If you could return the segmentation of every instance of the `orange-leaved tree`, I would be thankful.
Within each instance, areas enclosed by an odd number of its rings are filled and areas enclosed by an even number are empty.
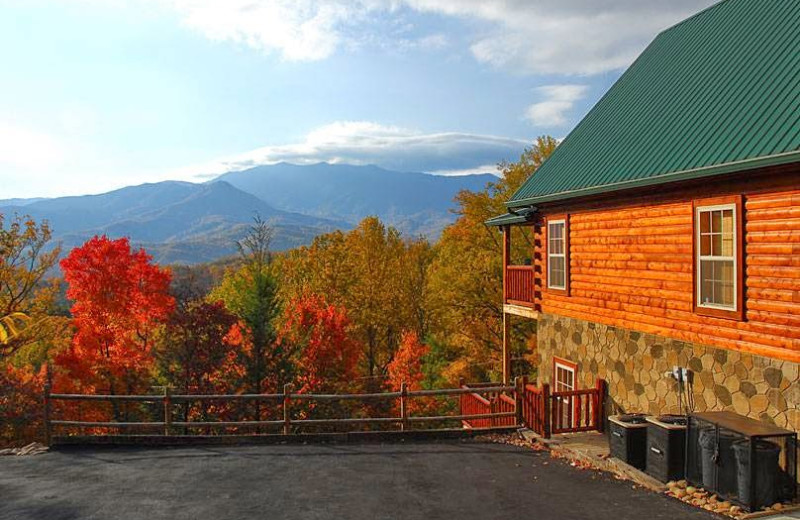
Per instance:
[[[169,294],[170,272],[153,263],[151,257],[142,249],[133,252],[127,238],[112,240],[105,236],[95,236],[80,247],[73,249],[60,264],[68,285],[67,296],[73,302],[71,310],[76,331],[71,347],[56,357],[56,364],[63,370],[56,386],[66,386],[75,389],[115,394],[132,393],[143,390],[148,383],[153,365],[152,347],[157,326],[166,320],[174,306],[174,298]],[[117,416],[119,411],[115,406],[114,412]]]
[[[425,379],[424,366],[424,358],[428,355],[430,348],[420,340],[417,334],[412,331],[404,331],[401,337],[400,345],[387,369],[388,375],[388,384],[393,391],[399,391],[403,382],[408,390],[421,390]],[[435,405],[432,400],[425,398],[414,398],[407,401],[410,413],[431,409]]]
[[[323,297],[313,294],[307,294],[292,300],[285,306],[279,342],[282,348],[290,349],[295,353],[298,386],[301,392],[344,392],[352,390],[362,346],[350,336],[350,322],[344,307],[327,303]]]

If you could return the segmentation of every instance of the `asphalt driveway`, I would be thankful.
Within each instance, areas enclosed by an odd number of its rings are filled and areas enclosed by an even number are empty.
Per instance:
[[[282,445],[229,447],[76,449],[28,457],[0,457],[0,519],[29,520],[86,519],[206,519],[210,520],[289,519],[511,519],[540,520],[713,519],[718,517],[689,507],[679,501],[640,489],[601,473],[577,469],[544,453],[512,446],[465,441],[384,444]]]

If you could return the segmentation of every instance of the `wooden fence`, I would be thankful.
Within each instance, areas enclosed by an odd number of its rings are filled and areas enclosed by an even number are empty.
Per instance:
[[[91,428],[125,430],[152,430],[154,435],[174,435],[180,429],[186,434],[197,428],[209,430],[236,428],[274,429],[286,435],[310,426],[342,426],[373,425],[408,430],[417,424],[459,421],[466,428],[482,428],[526,426],[546,438],[553,434],[603,430],[605,389],[605,381],[598,379],[594,388],[559,392],[552,392],[546,383],[540,387],[527,382],[526,378],[516,378],[514,386],[505,386],[499,383],[462,384],[460,388],[409,391],[404,383],[399,392],[352,394],[311,394],[293,393],[290,385],[285,385],[283,393],[274,394],[204,395],[173,394],[168,387],[161,395],[99,395],[50,393],[50,385],[45,385],[44,406],[45,431],[48,444],[55,429],[68,428]],[[161,410],[161,420],[128,422],[120,421],[88,421],[65,418],[53,418],[53,402],[110,402],[117,406],[121,403],[152,403]],[[173,419],[176,405],[204,401],[230,403],[247,401],[270,403],[272,411],[282,413],[282,418],[267,420],[227,420],[203,421],[191,420],[177,421]],[[293,403],[310,402],[354,401],[362,403],[376,401],[399,401],[399,416],[381,417],[293,418]],[[415,398],[458,397],[458,413],[454,415],[414,415],[409,412],[409,404]]]
[[[489,412],[509,409],[513,402],[519,415],[518,423],[524,425],[547,439],[553,434],[592,431],[603,431],[604,419],[605,382],[601,379],[597,380],[594,388],[579,390],[556,392],[551,392],[548,383],[541,386],[530,384],[524,378],[515,385],[515,398],[501,393],[493,399],[488,399],[476,393],[472,395],[464,395],[461,400],[462,408]],[[466,426],[483,427],[489,424],[493,426],[506,425],[496,418],[494,423],[466,421]],[[480,386],[470,386],[476,390],[481,390]]]
[[[162,395],[99,395],[50,393],[49,385],[45,386],[44,402],[46,439],[49,445],[54,430],[64,428],[89,428],[112,429],[122,431],[134,429],[152,429],[155,435],[174,435],[179,428],[186,432],[193,428],[216,429],[257,427],[266,429],[273,428],[287,435],[306,426],[388,425],[403,430],[412,429],[414,424],[454,421],[469,421],[488,427],[517,425],[520,417],[515,400],[505,397],[501,404],[473,407],[465,401],[464,396],[495,396],[515,391],[515,387],[499,385],[445,389],[409,391],[404,383],[399,392],[368,393],[362,394],[311,394],[293,393],[290,385],[286,385],[280,394],[198,395],[173,394],[168,388]],[[162,411],[161,420],[128,422],[120,421],[85,421],[53,416],[53,403],[63,401],[71,402],[152,403],[159,404]],[[250,401],[271,403],[274,411],[282,411],[282,419],[265,420],[213,421],[173,421],[174,405],[200,401],[233,402]],[[383,417],[355,417],[300,419],[292,417],[292,404],[298,402],[353,401],[365,403],[377,400],[399,401],[399,416]],[[409,404],[412,399],[458,396],[461,406],[457,415],[426,415],[416,416],[409,413]]]

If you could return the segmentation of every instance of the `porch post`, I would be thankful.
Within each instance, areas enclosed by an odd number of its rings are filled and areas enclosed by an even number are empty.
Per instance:
[[[503,381],[503,385],[508,386],[510,383],[511,378],[510,369],[510,357],[508,341],[509,341],[509,335],[510,322],[509,315],[503,311],[503,338],[502,343]]]
[[[503,304],[506,303],[508,294],[507,287],[507,274],[510,261],[511,229],[507,224],[506,226],[502,226],[503,240],[502,274],[502,284]]]

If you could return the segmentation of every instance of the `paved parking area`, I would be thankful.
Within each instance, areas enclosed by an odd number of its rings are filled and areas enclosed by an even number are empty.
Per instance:
[[[605,474],[575,468],[547,454],[513,446],[466,441],[377,444],[286,445],[225,447],[72,449],[28,457],[0,457],[0,516],[3,520],[114,519],[207,519],[211,520],[288,519],[516,519],[559,520],[574,519],[613,520],[710,519],[719,518],[662,495],[639,489]]]

